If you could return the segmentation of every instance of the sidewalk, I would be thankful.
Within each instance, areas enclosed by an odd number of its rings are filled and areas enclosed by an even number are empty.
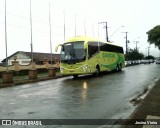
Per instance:
[[[14,82],[13,83],[3,84],[1,79],[0,81],[0,88],[2,88],[16,86],[24,84],[37,82],[42,81],[54,79],[62,77],[65,77],[60,74],[56,74],[56,76],[52,77],[47,76],[49,75],[42,76],[38,76],[37,79],[31,80],[30,81],[28,76],[24,76],[23,79],[21,75],[21,78],[14,78]]]
[[[155,84],[155,85],[139,106],[131,116],[131,119],[160,119],[160,78]],[[126,126],[124,127],[126,128],[160,128],[160,125],[128,125]]]

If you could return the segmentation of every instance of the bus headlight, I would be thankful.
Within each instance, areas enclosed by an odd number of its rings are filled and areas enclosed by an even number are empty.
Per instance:
[[[87,71],[88,67],[87,65],[83,66],[81,68],[85,73]]]
[[[89,67],[85,65],[85,66],[80,67],[83,69],[87,69]]]
[[[64,68],[62,67],[60,67],[60,71],[63,72],[64,70]]]

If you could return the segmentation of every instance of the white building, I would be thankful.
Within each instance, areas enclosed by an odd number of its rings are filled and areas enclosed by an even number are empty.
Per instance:
[[[8,65],[12,65],[12,61],[19,61],[19,64],[22,65],[29,65],[31,61],[32,55],[32,53],[31,52],[19,51],[11,55],[7,58]],[[37,64],[43,64],[44,61],[48,60],[50,64],[51,62],[51,53],[45,53],[33,52],[33,61]],[[58,54],[52,54],[52,63],[54,63],[56,61],[60,61],[60,55]],[[6,65],[6,58],[2,60],[2,62],[5,66]]]

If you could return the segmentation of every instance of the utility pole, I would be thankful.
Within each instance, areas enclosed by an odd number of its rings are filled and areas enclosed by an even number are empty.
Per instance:
[[[98,39],[99,37],[99,23],[98,25]]]
[[[5,1],[5,41],[6,55],[6,72],[8,72],[8,58],[7,51],[8,53],[7,48],[7,25],[6,21],[7,23],[6,16],[6,0]]]
[[[53,62],[52,51],[52,42],[51,33],[52,35],[51,26],[51,22],[50,9],[50,2],[49,5],[49,23],[50,35],[50,52],[51,64],[51,68],[53,63],[52,60]]]
[[[148,57],[150,53],[150,46],[148,46]]]
[[[32,61],[32,70],[33,68],[33,45],[32,32],[32,9],[31,11],[32,7],[31,0],[30,1],[30,28],[31,34],[30,32],[31,36],[31,47]]]
[[[75,15],[75,37],[76,35],[76,13]]]
[[[136,51],[138,51],[137,44],[140,42],[138,41],[134,41],[136,44]]]
[[[65,11],[63,12],[64,14],[64,42],[65,40],[65,35],[66,31],[65,24]]]
[[[106,41],[109,42],[108,33],[108,29],[107,22],[100,22],[100,24],[105,24],[105,26],[104,26],[106,30]]]
[[[140,42],[137,40],[133,40],[134,43],[135,41],[136,47],[136,52],[138,52],[138,49],[137,44]],[[141,37],[137,37],[136,39],[140,38]]]
[[[92,26],[93,36],[94,38],[94,23],[92,23]]]
[[[84,20],[84,33],[86,37],[86,27],[85,18]]]
[[[127,36],[128,32],[121,32],[126,34],[125,39],[126,37],[126,56],[128,53],[128,46],[129,40],[128,42]]]

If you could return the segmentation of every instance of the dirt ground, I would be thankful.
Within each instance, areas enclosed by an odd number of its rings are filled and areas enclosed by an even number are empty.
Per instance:
[[[160,116],[160,78],[155,84],[155,85],[144,99],[135,111],[131,116],[131,119],[146,119],[147,115],[158,116]],[[125,128],[141,128],[144,126],[142,125],[126,125]]]

